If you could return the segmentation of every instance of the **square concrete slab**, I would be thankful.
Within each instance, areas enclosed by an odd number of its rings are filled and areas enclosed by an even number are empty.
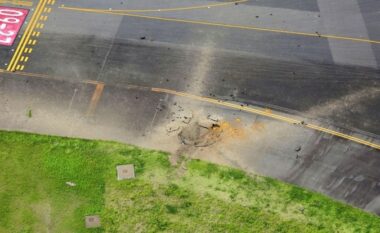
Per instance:
[[[85,224],[86,228],[97,228],[101,226],[100,219],[100,217],[96,215],[92,216],[86,216],[85,219]]]
[[[126,165],[119,165],[116,167],[117,171],[117,178],[118,180],[131,179],[135,178],[134,164],[128,164]]]

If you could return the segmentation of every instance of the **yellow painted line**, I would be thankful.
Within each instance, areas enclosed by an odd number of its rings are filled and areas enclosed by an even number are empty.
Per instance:
[[[35,20],[38,13],[38,9],[42,6],[42,1],[40,1],[37,6],[36,10],[32,16],[26,29],[17,47],[15,52],[12,57],[10,62],[7,68],[8,71],[12,71],[13,67],[13,65],[17,56],[20,51],[23,51],[24,48],[23,45],[25,41],[27,36],[32,29],[33,27],[33,23]]]
[[[22,61],[23,62],[25,58],[23,55],[20,59],[20,61]]]
[[[233,109],[239,110],[256,114],[268,117],[274,119],[286,122],[292,124],[299,124],[305,127],[318,131],[335,136],[351,141],[371,147],[380,150],[380,145],[363,139],[346,134],[337,131],[322,127],[312,124],[302,124],[302,121],[297,119],[287,117],[277,114],[272,113],[268,111],[257,109],[250,107],[222,101],[221,100],[213,99],[208,97],[204,97],[193,95],[188,93],[175,91],[173,90],[158,88],[152,88],[151,90],[154,92],[170,94],[184,97],[192,99],[226,107]]]
[[[38,23],[36,27],[38,29],[43,29],[44,25],[43,23]]]
[[[233,24],[228,24],[215,22],[192,20],[160,17],[126,13],[120,12],[113,12],[101,10],[97,10],[62,6],[59,8],[63,9],[82,12],[106,14],[125,16],[154,20],[174,22],[181,23],[193,24],[211,26],[237,29],[248,30],[260,31],[285,34],[292,35],[324,38],[329,39],[344,40],[356,42],[369,43],[376,44],[380,44],[380,40],[373,40],[362,38],[349,37],[336,35],[320,34],[305,32],[290,31],[281,29],[268,28],[260,27],[239,25]]]
[[[41,21],[46,21],[48,18],[48,16],[46,15],[42,15],[40,18]]]
[[[40,32],[36,32],[36,37],[39,37],[40,36]]]
[[[312,124],[303,124],[302,120],[285,116],[279,115],[281,114],[272,113],[272,110],[268,109],[263,110],[243,105],[227,102],[221,100],[205,97],[194,95],[189,93],[181,92],[173,90],[160,88],[150,88],[139,86],[132,85],[135,88],[143,88],[147,90],[151,90],[152,92],[169,94],[209,103],[229,108],[243,111],[263,116],[292,124],[298,124],[305,127],[321,132],[328,134],[371,147],[372,148],[380,150],[380,145],[364,139],[356,137],[333,130]],[[87,112],[91,113],[92,109],[95,110],[97,104],[100,99],[103,90],[105,85],[103,82],[101,82],[90,80],[86,80],[81,83],[95,84],[96,88],[92,97],[90,105]],[[34,77],[46,79],[55,79],[48,75],[32,73],[22,72],[17,71],[15,72],[11,72],[1,69],[0,68],[0,73],[5,73],[13,75],[18,75],[30,77]]]
[[[159,12],[183,11],[187,10],[206,9],[224,6],[233,5],[235,4],[247,2],[249,0],[240,0],[236,1],[231,1],[222,3],[218,3],[205,5],[196,6],[182,7],[172,8],[152,9],[123,9],[125,10],[117,9],[111,9],[113,10],[107,9],[85,8],[82,9],[85,9],[99,11],[115,12],[126,13],[130,12],[135,13]],[[59,8],[66,8],[63,6]]]
[[[86,114],[88,116],[92,115],[95,111],[96,109],[103,92],[104,87],[104,83],[99,83],[95,85],[97,86],[96,87],[92,96],[91,101]]]
[[[311,124],[307,124],[309,125],[305,125],[309,128],[323,132],[329,134],[346,139],[352,141],[372,147],[380,150],[380,145],[367,141],[366,140],[355,137],[329,129],[321,127],[316,125]]]
[[[29,59],[29,57],[25,57],[25,61],[26,63]]]
[[[46,3],[46,0],[41,0],[39,3],[34,15],[33,21],[29,22],[31,25],[31,27],[27,33],[23,33],[25,34],[22,36],[26,35],[25,41],[24,42],[28,41],[34,28],[43,9]],[[17,55],[11,67],[10,66],[10,70],[13,70],[16,65],[17,65],[18,61],[19,60],[22,53],[21,51],[23,51],[26,45],[26,43],[24,43],[21,45],[21,49],[20,51]]]
[[[24,6],[32,6],[33,4],[33,2],[23,1],[16,1],[4,0],[0,0],[0,4],[10,4]]]
[[[240,105],[232,103],[226,102],[220,100],[214,99],[208,97],[204,97],[193,95],[188,93],[175,91],[173,90],[158,88],[152,88],[152,91],[157,92],[165,93],[189,98],[205,102],[214,103],[212,104],[221,105],[227,107],[245,111],[265,116],[273,118],[279,120],[287,122],[293,124],[301,124],[301,120],[299,120],[279,115],[273,114],[270,111],[266,110],[255,109]]]

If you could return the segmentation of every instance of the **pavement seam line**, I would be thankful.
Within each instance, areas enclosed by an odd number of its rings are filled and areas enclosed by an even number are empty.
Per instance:
[[[304,32],[289,31],[281,29],[268,28],[260,27],[239,25],[231,24],[227,24],[215,22],[202,21],[196,20],[192,20],[173,18],[169,18],[143,15],[139,14],[135,14],[116,12],[111,12],[103,10],[94,10],[82,8],[68,7],[58,7],[62,9],[68,10],[93,13],[108,14],[124,16],[154,20],[166,21],[182,23],[194,24],[212,26],[229,28],[233,28],[245,30],[250,30],[270,32],[301,36],[313,37],[330,39],[343,40],[355,42],[367,43],[376,44],[380,44],[380,40],[375,40],[359,38],[334,35],[314,33]]]
[[[35,11],[34,12],[32,16],[26,29],[25,30],[23,35],[17,47],[15,52],[12,57],[10,62],[7,67],[7,71],[12,71],[13,64],[18,54],[21,50],[20,50],[25,41],[26,37],[30,30],[34,30],[32,28],[33,24],[32,24],[36,18],[38,11],[38,9],[40,9],[43,0],[41,0],[38,4]]]
[[[132,85],[128,85],[134,88],[143,88],[150,91],[158,93],[164,93],[183,97],[210,103],[226,107],[233,109],[239,110],[264,116],[291,124],[295,124],[338,137],[364,145],[368,146],[372,148],[380,150],[380,145],[363,139],[346,134],[333,130],[312,124],[306,124],[301,120],[284,116],[277,114],[272,113],[264,110],[257,109],[247,106],[231,103],[221,100],[205,97],[195,95],[188,93],[167,89],[161,88],[147,87]],[[0,68],[0,73],[15,74],[30,77],[35,77],[52,80],[53,79],[51,76],[43,74],[38,74],[23,72],[11,72],[1,69]],[[102,92],[106,83],[90,80],[85,80],[80,83],[98,85],[102,86]],[[98,100],[99,102],[100,97],[94,97],[96,89],[91,99],[99,98]]]
[[[298,124],[305,127],[318,131],[342,138],[351,141],[364,145],[380,150],[380,145],[363,139],[346,134],[337,131],[322,127],[312,124],[307,124],[303,123],[303,121],[275,114],[261,110],[246,106],[227,102],[207,97],[198,96],[183,92],[180,92],[172,90],[160,88],[151,88],[152,92],[165,93],[185,97],[197,100],[214,104],[231,108],[264,116],[274,119],[286,122],[292,124]]]
[[[24,49],[28,42],[32,33],[35,28],[41,14],[46,5],[47,1],[46,0],[42,0],[40,1],[39,5],[40,6],[36,11],[35,13],[36,15],[33,22],[31,22],[32,24],[31,28],[26,35],[25,41],[24,42],[21,46],[21,49],[11,67],[10,66],[10,71],[13,71],[17,65],[21,56],[23,53]],[[40,4],[41,3],[42,1],[42,4]],[[25,36],[25,33],[24,34]]]
[[[151,9],[127,9],[123,10],[111,9],[106,9],[86,8],[82,8],[88,10],[89,10],[113,12],[118,12],[122,13],[127,12],[141,13],[152,12],[170,12],[175,11],[194,10],[199,9],[212,8],[230,5],[246,2],[250,0],[239,0],[237,1],[231,1],[222,3],[218,3],[205,5],[195,6],[183,7],[171,8]],[[67,8],[64,5],[58,8]]]

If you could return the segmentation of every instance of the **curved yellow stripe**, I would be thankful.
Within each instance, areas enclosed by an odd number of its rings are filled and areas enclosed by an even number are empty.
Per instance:
[[[158,12],[163,12],[180,11],[189,10],[204,9],[214,7],[218,7],[235,4],[247,2],[249,0],[239,0],[237,1],[232,1],[223,3],[219,3],[206,5],[197,6],[183,7],[172,8],[152,9],[137,9],[113,10],[105,9],[85,8],[80,8],[82,9],[92,11],[102,11],[120,13],[130,13],[128,12],[137,13]],[[59,8],[68,9],[72,8],[63,6]]]
[[[190,98],[191,99],[197,100],[214,104],[226,107],[256,114],[293,124],[301,124],[305,127],[335,136],[364,145],[380,150],[380,145],[363,139],[346,134],[337,131],[322,127],[312,124],[302,124],[302,121],[298,119],[288,117],[258,109],[250,107],[223,101],[207,97],[198,96],[191,94],[167,89],[159,88],[150,88],[154,92],[163,93]]]
[[[374,148],[380,150],[380,145],[367,140],[356,137],[333,130],[312,124],[303,124],[302,120],[281,115],[256,108],[251,107],[228,102],[220,100],[207,97],[199,96],[184,92],[161,88],[153,88],[141,86],[129,85],[129,87],[138,88],[145,88],[157,93],[164,93],[173,95],[180,96],[191,99],[209,103],[234,109],[252,113],[268,117],[274,119],[292,124],[299,124],[305,127],[328,134],[342,138],[351,141]],[[13,74],[30,77],[34,77],[46,79],[53,79],[53,77],[48,75],[23,72],[18,71],[14,72],[10,72],[2,69],[0,69],[0,73],[4,73]],[[81,82],[97,85],[106,85],[102,82],[94,81],[90,80],[83,81]]]
[[[229,28],[233,28],[245,30],[263,31],[268,32],[279,33],[291,35],[305,36],[312,37],[316,37],[329,39],[344,40],[356,42],[370,43],[375,44],[380,44],[380,40],[373,40],[362,38],[349,37],[334,35],[320,34],[305,32],[301,32],[291,31],[280,29],[269,28],[250,26],[239,25],[233,24],[229,24],[214,22],[203,21],[182,19],[161,17],[144,15],[119,12],[115,12],[100,10],[96,10],[83,8],[67,7],[63,6],[62,9],[85,12],[116,15],[147,19],[154,20],[166,21],[193,24],[211,26]]]

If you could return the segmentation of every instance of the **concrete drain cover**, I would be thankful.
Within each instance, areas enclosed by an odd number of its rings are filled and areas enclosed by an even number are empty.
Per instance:
[[[198,147],[205,147],[210,146],[216,143],[219,139],[222,132],[222,131],[219,124],[211,124],[210,126],[206,127],[202,124],[202,125],[197,122],[194,122],[187,127],[183,128],[179,135],[178,135],[183,144]]]
[[[126,165],[120,165],[116,167],[117,171],[117,179],[120,180],[131,179],[135,178],[134,164],[128,164]]]
[[[100,217],[96,215],[92,216],[86,216],[85,219],[85,224],[86,228],[97,228],[101,226],[100,219]]]

